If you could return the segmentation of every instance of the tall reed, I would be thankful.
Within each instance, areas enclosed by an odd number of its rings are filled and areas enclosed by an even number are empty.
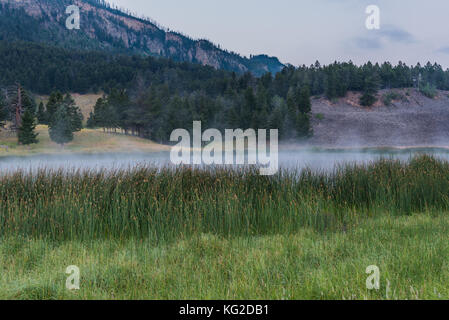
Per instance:
[[[299,228],[310,227],[320,231],[343,229],[355,220],[367,216],[385,213],[399,215],[449,209],[449,163],[427,156],[419,156],[406,163],[394,160],[382,160],[363,165],[350,164],[338,167],[333,172],[293,171],[282,170],[278,175],[271,177],[260,176],[256,168],[239,170],[225,169],[197,170],[190,168],[162,169],[140,166],[128,170],[106,171],[70,171],[43,169],[33,173],[21,171],[0,176],[0,234],[5,235],[15,235],[56,240],[113,238],[117,239],[138,238],[161,242],[207,233],[223,236],[238,236],[295,233]]]

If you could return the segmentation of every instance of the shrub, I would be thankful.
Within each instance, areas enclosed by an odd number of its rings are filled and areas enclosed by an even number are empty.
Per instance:
[[[373,95],[369,93],[364,93],[360,99],[360,103],[362,106],[366,106],[368,107],[373,105],[377,100],[377,98]]]
[[[437,94],[437,91],[435,87],[436,86],[430,85],[428,82],[425,86],[420,88],[420,92],[425,96],[431,99],[433,99],[435,98]]]
[[[383,101],[384,105],[389,106],[391,105],[392,101],[397,101],[408,102],[408,99],[402,94],[399,92],[391,91],[387,93],[385,93],[382,97],[382,103]]]

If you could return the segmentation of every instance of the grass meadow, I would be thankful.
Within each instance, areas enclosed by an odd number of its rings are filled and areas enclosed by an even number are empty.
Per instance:
[[[162,169],[139,167],[127,170],[98,172],[41,170],[32,174],[21,171],[0,176],[0,299],[449,299],[449,163],[427,156],[419,156],[408,162],[382,160],[363,165],[350,164],[338,167],[333,172],[283,171],[272,177],[259,176],[256,169],[231,170],[227,169],[195,170],[190,168]],[[81,273],[80,291],[67,291],[65,268],[70,265],[79,266]],[[380,290],[366,289],[366,267],[376,265],[380,270]]]
[[[18,144],[17,135],[0,130],[0,157],[40,155],[45,154],[53,155],[77,153],[90,153],[94,154],[105,153],[109,153],[146,152],[151,152],[170,151],[169,147],[155,143],[149,140],[133,136],[118,134],[106,133],[99,129],[84,129],[79,132],[74,133],[74,140],[62,147],[51,140],[48,131],[48,126],[39,124],[36,128],[38,143],[26,146]]]

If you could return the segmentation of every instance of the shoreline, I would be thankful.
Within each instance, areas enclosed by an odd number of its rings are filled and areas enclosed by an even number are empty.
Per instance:
[[[372,152],[376,153],[401,152],[440,151],[449,152],[449,146],[430,145],[428,146],[419,145],[415,146],[380,146],[376,147],[352,146],[322,146],[300,145],[279,145],[279,152],[308,152],[315,153],[332,152],[336,153],[341,152],[354,152],[367,153]],[[123,150],[124,149],[96,150],[74,151],[69,149],[63,150],[56,150],[40,152],[33,152],[33,149],[28,152],[22,152],[18,153],[12,152],[0,152],[0,160],[5,159],[18,158],[47,157],[55,157],[60,156],[64,157],[69,156],[96,156],[119,155],[148,155],[166,154],[170,154],[170,146],[163,146],[165,147],[158,150],[131,149]]]
[[[449,146],[439,145],[417,145],[397,146],[391,145],[369,146],[339,146],[317,145],[293,145],[289,146],[280,144],[278,149],[281,151],[383,151],[381,150],[388,151],[425,150],[445,150],[449,151]]]

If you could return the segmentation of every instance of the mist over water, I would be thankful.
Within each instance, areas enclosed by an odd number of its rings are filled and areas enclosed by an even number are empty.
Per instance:
[[[39,169],[61,170],[88,170],[92,171],[103,170],[110,170],[131,169],[137,166],[147,166],[159,168],[172,166],[169,152],[149,153],[132,153],[82,154],[46,155],[0,157],[0,174],[11,173],[18,171],[29,171],[34,172]],[[367,163],[384,158],[408,161],[414,156],[422,154],[428,154],[444,160],[449,161],[449,150],[443,149],[406,149],[402,150],[394,149],[343,149],[339,150],[319,149],[309,149],[307,150],[284,150],[279,152],[279,163],[280,169],[300,169],[309,168],[316,171],[330,171],[339,165],[358,163]]]
[[[18,157],[17,156],[7,157],[0,157],[0,174],[3,173],[19,171],[35,171],[40,169],[59,170],[61,169],[70,171],[77,170],[86,170],[93,171],[130,169],[137,166],[141,166],[162,167],[170,165],[170,160],[169,153],[165,152],[155,153],[144,153],[134,152],[132,153],[76,154],[52,155],[38,155]]]
[[[280,153],[280,167],[290,169],[300,169],[309,168],[318,171],[331,171],[338,166],[348,164],[364,164],[383,159],[395,159],[406,162],[416,156],[423,155],[430,155],[443,160],[449,161],[449,150],[443,149],[419,149],[415,148],[411,149],[374,149],[316,149],[304,151],[292,151],[290,152],[284,151]]]

